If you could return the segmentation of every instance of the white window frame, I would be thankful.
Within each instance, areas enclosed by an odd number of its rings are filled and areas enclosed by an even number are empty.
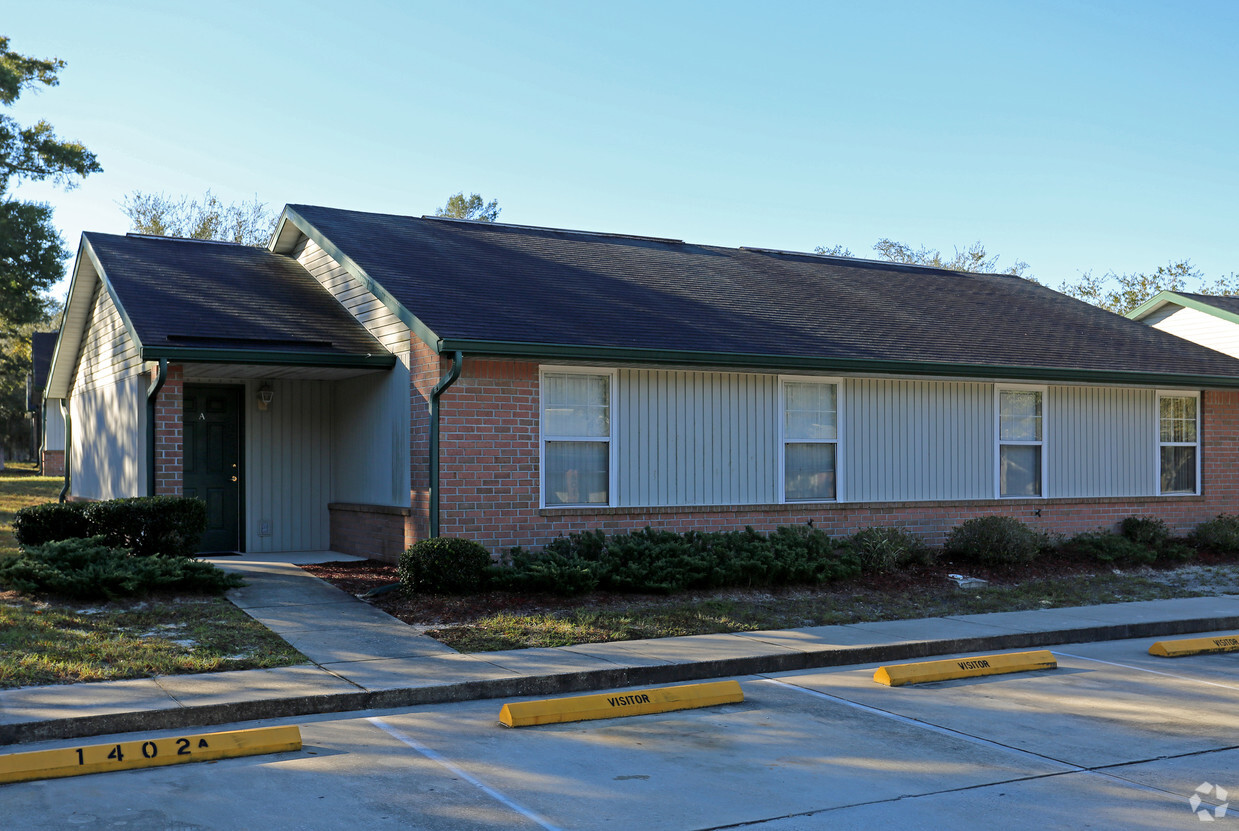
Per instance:
[[[1155,411],[1154,415],[1155,425],[1154,472],[1157,496],[1197,496],[1201,494],[1201,458],[1202,454],[1201,443],[1201,391],[1186,390],[1158,390],[1155,399]],[[1161,452],[1163,448],[1176,446],[1195,447],[1195,490],[1191,492],[1162,492]],[[1196,403],[1195,430],[1196,440],[1192,442],[1162,442],[1161,437],[1161,401],[1165,398],[1193,398]]]
[[[778,495],[780,504],[805,505],[844,502],[843,460],[844,408],[844,386],[841,378],[805,375],[779,375],[777,423]],[[796,443],[812,443],[833,444],[835,448],[835,498],[827,500],[788,500],[786,496],[786,449],[788,441],[786,437],[786,398],[785,391],[787,383],[816,384],[827,384],[835,386],[836,410],[836,439],[806,440],[795,439]]]
[[[545,365],[539,367],[539,466],[538,470],[540,507],[552,509],[563,508],[601,508],[616,506],[618,478],[616,467],[617,447],[617,409],[616,402],[617,372],[615,368]],[[548,441],[583,441],[596,442],[606,440],[608,447],[608,501],[604,503],[559,503],[548,505],[546,499],[546,463],[545,452]],[[574,374],[604,377],[608,378],[608,410],[609,434],[606,438],[596,436],[580,437],[548,435],[545,428],[546,378],[547,374]]]
[[[995,498],[1006,500],[1011,499],[1048,499],[1047,487],[1048,479],[1048,449],[1050,434],[1048,411],[1048,387],[1041,385],[1007,384],[996,384],[994,394],[994,492]],[[1003,391],[1038,392],[1041,396],[1041,439],[1036,441],[1018,440],[1002,440],[1001,435],[1001,399]],[[1001,450],[1004,445],[1017,446],[1035,446],[1040,448],[1040,494],[1036,496],[1020,495],[1008,496],[1002,495],[1001,465]]]

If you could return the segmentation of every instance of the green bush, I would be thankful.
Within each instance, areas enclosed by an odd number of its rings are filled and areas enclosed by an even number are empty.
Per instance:
[[[1234,553],[1239,552],[1239,516],[1235,515],[1221,514],[1215,518],[1202,523],[1196,527],[1189,538],[1192,543],[1198,547],[1222,553]]]
[[[518,546],[512,549],[502,565],[493,566],[489,573],[489,584],[496,589],[513,592],[549,593],[564,596],[576,596],[594,591],[598,585],[595,564],[558,550],[551,550],[550,545],[540,552],[530,552]]]
[[[1159,518],[1148,516],[1133,516],[1123,519],[1120,525],[1120,531],[1123,537],[1137,544],[1157,552],[1169,544],[1171,537],[1170,530],[1164,521]]]
[[[109,546],[126,548],[139,557],[160,554],[175,556],[193,556],[206,526],[205,504],[202,500],[167,496],[118,499],[85,503],[52,503],[21,509],[14,519],[15,536],[23,546],[36,546],[50,541],[101,536]]]
[[[17,511],[12,523],[16,540],[23,546],[37,546],[50,541],[89,536],[89,524],[84,513],[87,503],[57,503],[53,502],[24,508]]]
[[[873,527],[860,530],[847,539],[847,544],[860,562],[861,568],[867,572],[891,572],[913,564],[930,564],[934,558],[934,553],[917,535],[904,529],[891,527]]]
[[[948,536],[944,550],[947,555],[989,566],[1001,566],[1032,562],[1049,544],[1049,537],[1012,517],[998,516],[970,518],[953,529]]]
[[[401,554],[398,566],[398,576],[406,592],[433,594],[465,594],[478,591],[485,585],[492,562],[490,555],[484,547],[473,541],[459,538],[437,537],[418,542]]]
[[[158,555],[135,557],[124,549],[110,546],[101,536],[54,541],[26,548],[16,557],[0,559],[0,587],[34,595],[50,594],[81,600],[111,599],[142,596],[158,591],[218,594],[244,584],[241,576],[223,571],[212,564],[188,558]]]
[[[1101,563],[1146,564],[1154,562],[1158,557],[1157,551],[1134,541],[1128,537],[1111,533],[1104,530],[1081,532],[1069,539],[1064,546],[1064,551],[1074,558]]]
[[[640,531],[609,536],[600,531],[575,533],[553,540],[539,553],[514,548],[503,565],[491,571],[491,584],[509,591],[543,591],[572,596],[599,588],[607,591],[667,594],[696,589],[814,584],[856,576],[861,571],[855,555],[838,547],[826,533],[804,526],[781,527],[767,537],[749,527],[742,531],[677,533],[647,528]]]

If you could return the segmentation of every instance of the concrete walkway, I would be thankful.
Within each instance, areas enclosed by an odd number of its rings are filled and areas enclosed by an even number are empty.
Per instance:
[[[1036,648],[1058,644],[1143,637],[1154,638],[1239,629],[1239,595],[752,632],[485,653],[461,654],[298,568],[296,564],[359,559],[331,552],[223,557],[215,563],[245,575],[249,585],[229,593],[230,599],[301,652],[310,662],[292,667],[0,690],[0,745],[144,730],[176,729],[251,720],[489,698],[571,694],[584,691],[831,666],[912,660],[926,656]]]

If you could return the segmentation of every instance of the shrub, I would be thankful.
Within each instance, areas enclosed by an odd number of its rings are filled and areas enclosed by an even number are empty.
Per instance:
[[[473,541],[459,538],[437,537],[417,542],[401,555],[398,566],[398,576],[406,592],[436,594],[465,594],[480,590],[485,584],[492,561],[490,555],[484,547]]]
[[[1239,552],[1239,516],[1235,515],[1221,514],[1215,518],[1202,523],[1196,527],[1190,536],[1191,542],[1200,548],[1204,548],[1222,553],[1234,553]]]
[[[1120,531],[1123,537],[1137,544],[1157,552],[1164,548],[1170,542],[1171,534],[1165,522],[1159,518],[1148,516],[1132,516],[1124,519],[1120,524]]]
[[[1065,551],[1075,558],[1104,563],[1146,564],[1154,562],[1158,556],[1157,551],[1140,544],[1125,536],[1114,534],[1104,530],[1098,530],[1079,533],[1071,538],[1064,546]]]
[[[193,559],[158,555],[134,557],[126,549],[109,546],[101,536],[54,541],[24,549],[18,556],[0,560],[0,586],[28,594],[53,594],[75,599],[111,599],[140,596],[156,591],[218,594],[245,584],[239,575],[227,573],[212,564]]]
[[[891,527],[873,527],[859,531],[848,538],[847,544],[860,562],[861,569],[867,572],[890,572],[912,564],[930,564],[934,558],[934,553],[917,535],[904,529]]]
[[[14,525],[17,540],[24,546],[36,546],[50,541],[101,536],[111,547],[123,547],[140,556],[156,555],[193,556],[206,526],[205,503],[200,500],[179,497],[160,496],[118,499],[87,503],[51,503],[23,509],[16,514]]]
[[[12,523],[16,540],[23,546],[36,546],[55,540],[85,537],[89,536],[89,524],[83,512],[88,503],[47,503],[20,509],[16,513]]]
[[[489,582],[492,587],[513,592],[542,592],[566,596],[575,596],[593,591],[599,586],[594,564],[569,553],[551,549],[550,545],[541,552],[530,552],[518,546],[512,549],[501,565],[492,567],[489,573]]]
[[[1049,540],[1046,535],[1033,529],[1015,518],[1002,516],[988,516],[969,519],[953,529],[948,536],[944,551],[952,556],[986,565],[999,566],[1031,562],[1048,546]]]
[[[672,593],[694,589],[814,584],[856,576],[861,571],[856,557],[836,544],[826,533],[804,526],[781,527],[767,537],[749,527],[742,531],[677,533],[648,528],[641,531],[607,536],[601,531],[582,532],[555,539],[540,552],[513,549],[504,565],[491,570],[491,584],[510,591],[545,591],[567,595],[580,594],[599,588],[615,592]]]

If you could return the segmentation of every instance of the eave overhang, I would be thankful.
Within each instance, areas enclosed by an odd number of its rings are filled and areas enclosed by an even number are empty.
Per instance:
[[[942,362],[875,360],[765,354],[688,351],[509,342],[471,339],[444,339],[433,345],[438,353],[462,351],[467,354],[521,357],[555,360],[602,361],[610,363],[638,363],[746,368],[779,371],[785,370],[830,373],[948,377],[1124,386],[1239,389],[1239,376],[1224,376],[1014,365],[966,364]]]

